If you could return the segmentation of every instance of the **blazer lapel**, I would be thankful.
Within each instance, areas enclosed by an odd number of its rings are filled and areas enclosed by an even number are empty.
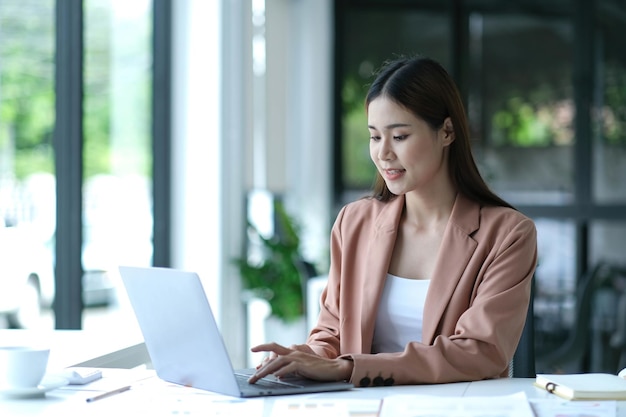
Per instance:
[[[477,247],[477,243],[470,235],[479,228],[480,205],[459,194],[456,199],[450,218],[447,225],[441,245],[425,303],[424,310],[423,335],[423,343],[428,344],[432,343],[436,331],[445,310],[469,261]]]
[[[361,341],[363,352],[370,352],[379,300],[385,284],[391,258],[397,235],[398,226],[404,205],[404,197],[400,196],[385,205],[376,219],[374,231],[369,242],[367,258],[367,270],[366,286],[363,290],[363,301],[361,305],[361,331],[362,337]]]

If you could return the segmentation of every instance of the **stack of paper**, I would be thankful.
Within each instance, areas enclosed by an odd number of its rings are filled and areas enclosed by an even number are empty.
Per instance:
[[[425,416],[458,417],[535,417],[525,394],[522,392],[507,396],[479,397],[450,397],[406,395],[397,395],[384,397],[379,417],[402,417]]]

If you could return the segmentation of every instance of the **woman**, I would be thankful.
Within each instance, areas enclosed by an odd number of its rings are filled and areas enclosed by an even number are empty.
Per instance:
[[[536,231],[533,222],[491,192],[479,174],[470,150],[468,125],[460,95],[452,79],[439,63],[424,57],[398,59],[385,65],[377,76],[366,97],[371,159],[378,169],[373,196],[346,205],[336,218],[331,237],[331,261],[328,284],[322,295],[319,320],[305,344],[286,347],[271,342],[251,349],[271,353],[250,379],[252,383],[269,373],[281,377],[293,373],[317,380],[348,380],[357,386],[433,383],[478,380],[505,376],[522,332],[529,303],[531,283],[536,264]]]

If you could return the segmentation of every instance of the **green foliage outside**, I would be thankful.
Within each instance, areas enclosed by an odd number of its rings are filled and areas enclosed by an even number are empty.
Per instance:
[[[343,115],[342,122],[343,146],[342,158],[344,181],[350,188],[370,188],[375,176],[375,168],[370,158],[369,149],[369,132],[367,128],[367,117],[364,104],[367,91],[366,81],[357,76],[346,78],[342,90],[342,97]]]
[[[13,174],[18,181],[38,172],[55,173],[53,138],[55,119],[55,17],[54,1],[49,0],[0,1],[0,103],[0,155],[9,153]],[[150,175],[149,130],[151,82],[148,66],[144,70],[146,75],[140,80],[122,80],[128,84],[122,101],[112,95],[112,46],[111,5],[104,1],[91,1],[85,9],[85,25],[83,127],[84,143],[83,162],[85,179],[98,174],[111,172],[113,153],[135,171],[146,175]],[[151,32],[138,23],[133,32],[126,54],[135,60],[149,52]],[[112,106],[126,106],[115,115],[118,128],[116,134],[120,139],[112,146]],[[126,60],[123,65],[143,66],[140,61]]]
[[[491,141],[494,145],[510,145],[519,147],[542,146],[546,146],[551,145],[556,133],[554,130],[572,128],[569,126],[559,126],[554,129],[551,123],[553,116],[549,108],[544,107],[537,109],[529,102],[518,96],[510,97],[506,102],[506,105],[495,113],[492,118]]]
[[[597,116],[602,122],[601,124],[602,128],[601,135],[609,145],[626,145],[626,70],[623,64],[617,63],[609,62],[605,68],[606,74],[604,86],[605,86],[604,92],[605,106]]]
[[[54,77],[54,1],[38,1],[36,5],[31,1],[25,2],[0,2],[0,86],[0,152],[14,149],[13,171],[19,180],[35,172],[46,172],[50,173],[54,171],[52,147],[52,138],[55,114]],[[29,13],[36,9],[37,13]]]
[[[300,246],[299,227],[292,217],[288,215],[282,203],[275,201],[274,206],[277,224],[277,233],[268,238],[262,236],[252,224],[248,223],[248,227],[251,240],[261,242],[264,256],[260,263],[252,262],[246,257],[235,259],[234,263],[238,267],[245,288],[250,290],[257,296],[268,300],[272,310],[272,314],[286,322],[291,322],[301,317],[304,311],[303,286],[303,280],[300,267],[301,258],[300,253]]]

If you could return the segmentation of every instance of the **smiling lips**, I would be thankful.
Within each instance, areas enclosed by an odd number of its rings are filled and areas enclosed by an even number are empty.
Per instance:
[[[403,169],[386,169],[382,171],[385,173],[385,178],[392,180],[398,179],[400,177],[407,171]]]

